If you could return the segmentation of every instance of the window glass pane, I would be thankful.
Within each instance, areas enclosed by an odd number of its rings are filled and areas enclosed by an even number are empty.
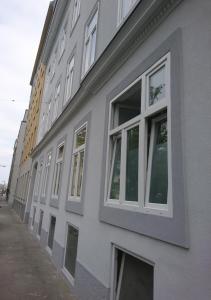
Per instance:
[[[153,280],[154,274],[153,266],[150,265],[126,253],[125,254],[124,264],[121,260],[121,263],[123,268],[122,277],[118,280],[119,288],[118,286],[119,294],[115,299],[122,300],[133,300],[131,299],[152,300],[153,298]],[[118,250],[118,256],[122,251]]]
[[[74,196],[75,186],[76,172],[77,166],[78,154],[75,154],[73,160],[73,168],[72,179],[71,192],[71,196]]]
[[[56,218],[52,216],[51,219],[50,227],[49,232],[48,242],[48,246],[51,250],[53,247],[53,243],[55,230],[56,222]]]
[[[122,0],[122,18],[124,18],[126,16],[130,9],[131,5],[131,0]]]
[[[60,147],[59,148],[58,155],[58,159],[62,158],[63,155],[64,145]]]
[[[61,173],[62,163],[59,163],[58,166],[58,176],[56,188],[56,195],[60,194],[59,193],[60,184],[61,178]]]
[[[91,55],[90,60],[90,64],[91,66],[94,61],[95,57],[96,39],[96,26],[95,29],[92,33],[91,42]]]
[[[40,237],[41,233],[42,226],[43,216],[44,212],[42,211],[40,211],[40,217],[38,230],[38,234]]]
[[[138,162],[139,137],[139,126],[137,126],[127,131],[127,151],[126,172],[126,200],[129,201],[138,201]]]
[[[84,151],[83,151],[78,155],[80,155],[79,168],[78,180],[77,187],[77,196],[80,196],[81,192],[81,188],[82,182],[83,173],[84,157]]]
[[[82,145],[85,144],[86,136],[86,127],[85,127],[79,131],[76,136],[76,148],[77,148]]]
[[[91,43],[90,38],[89,38],[86,43],[85,48],[85,63],[84,72],[86,72],[88,70],[89,66],[90,55],[91,47]]]
[[[114,154],[113,152],[114,158],[113,164],[112,177],[110,193],[110,199],[119,199],[120,185],[120,172],[121,154],[121,138],[119,137],[113,137],[116,138],[114,150]]]
[[[114,128],[124,123],[137,116],[141,113],[141,82],[138,82],[115,101],[113,105],[113,128]]]
[[[149,201],[150,203],[167,204],[168,181],[168,166],[167,151],[168,153],[167,144],[167,120],[165,119],[155,123],[155,135],[153,149],[152,165],[151,169],[150,188],[150,192]]]
[[[73,277],[75,274],[75,269],[77,253],[78,237],[78,230],[71,226],[68,226],[68,231],[66,248],[65,263],[65,267],[70,273]]]
[[[152,105],[165,97],[165,66],[164,66],[150,76],[149,77],[149,105]]]
[[[57,184],[58,170],[58,164],[56,164],[56,167],[54,180],[53,191],[53,195],[56,195],[56,188]]]

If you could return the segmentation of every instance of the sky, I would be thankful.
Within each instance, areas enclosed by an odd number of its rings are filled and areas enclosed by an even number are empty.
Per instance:
[[[18,133],[21,121],[24,115],[24,111],[28,108],[30,93],[31,91],[30,80],[43,27],[49,4],[49,0],[1,0],[0,21],[0,102],[0,183],[7,182],[9,175],[12,158],[14,143]],[[15,102],[10,101],[15,99]]]

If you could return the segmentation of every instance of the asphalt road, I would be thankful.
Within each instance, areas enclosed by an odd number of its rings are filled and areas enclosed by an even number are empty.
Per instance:
[[[72,293],[66,281],[56,269],[49,258],[45,250],[41,249],[39,243],[31,234],[25,225],[21,223],[19,219],[11,209],[7,205],[5,202],[0,201],[0,300],[38,300],[42,299],[49,300],[76,300],[76,297]]]

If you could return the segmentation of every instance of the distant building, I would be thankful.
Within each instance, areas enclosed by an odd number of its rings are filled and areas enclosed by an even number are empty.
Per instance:
[[[19,170],[21,158],[24,145],[23,141],[24,141],[25,132],[26,128],[26,123],[28,114],[28,110],[26,110],[24,116],[24,117],[21,123],[17,139],[16,140],[14,146],[12,162],[10,172],[8,183],[8,187],[7,200],[11,207],[15,205],[15,195],[19,190],[18,191],[19,179],[19,174],[20,168]],[[20,206],[17,206],[17,210],[20,211]]]
[[[48,11],[41,38],[34,66],[30,83],[32,87],[31,90],[31,94],[28,111],[28,115],[23,145],[23,151],[22,153],[19,171],[17,191],[21,191],[15,195],[14,202],[14,207],[16,211],[27,224],[30,208],[31,201],[27,202],[29,189],[29,184],[31,176],[31,169],[32,165],[31,154],[36,144],[38,127],[40,115],[40,110],[41,100],[43,95],[43,91],[45,75],[45,71],[46,67],[40,60],[41,55],[52,17],[54,8],[54,3],[51,1]]]
[[[210,234],[211,197],[210,180],[211,86],[209,80],[211,76],[210,59],[211,1],[177,0],[100,0],[75,1],[58,0],[39,61],[46,66],[46,71],[36,146],[31,153],[32,163],[30,186],[27,199],[28,210],[30,207],[29,226],[42,245],[48,252],[57,267],[65,276],[80,300],[171,300],[211,299],[210,279],[211,275],[210,256],[211,243]]]

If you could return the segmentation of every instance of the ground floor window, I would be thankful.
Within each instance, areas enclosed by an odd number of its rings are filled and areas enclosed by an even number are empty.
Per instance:
[[[36,207],[33,207],[33,211],[32,224],[32,228],[34,226],[35,220],[36,211]]]
[[[69,272],[72,277],[76,276],[75,275],[76,260],[77,256],[78,237],[78,230],[72,226],[70,225],[68,225],[67,238],[66,242],[65,259],[64,265],[65,269]]]
[[[38,230],[38,234],[40,237],[41,233],[42,225],[44,213],[41,209],[40,212],[40,216]]]
[[[54,236],[56,224],[56,217],[52,216],[51,215],[50,222],[49,232],[48,241],[48,246],[52,251],[53,247]]]
[[[153,266],[119,249],[116,249],[115,252],[114,278],[114,286],[112,298],[114,300],[130,300],[134,299],[149,300],[153,300],[153,282],[154,270]]]

